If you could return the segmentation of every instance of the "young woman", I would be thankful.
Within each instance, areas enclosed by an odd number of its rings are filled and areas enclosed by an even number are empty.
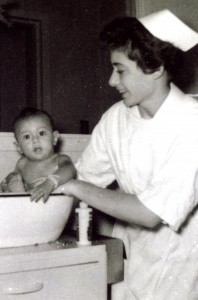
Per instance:
[[[126,17],[114,20],[104,28],[101,36],[110,48],[111,61],[113,69],[109,84],[120,93],[122,100],[111,107],[102,117],[93,132],[90,143],[76,165],[78,172],[78,180],[69,180],[63,188],[65,193],[77,197],[91,206],[116,218],[116,223],[113,230],[113,236],[121,238],[124,243],[127,257],[124,281],[113,288],[112,298],[122,300],[153,300],[198,299],[197,281],[198,277],[197,265],[198,255],[198,215],[197,210],[193,211],[198,201],[197,189],[198,159],[198,102],[192,98],[186,95],[171,82],[174,75],[180,68],[183,52],[171,44],[158,39],[154,36],[135,18]],[[105,188],[116,179],[121,190],[110,190]]]

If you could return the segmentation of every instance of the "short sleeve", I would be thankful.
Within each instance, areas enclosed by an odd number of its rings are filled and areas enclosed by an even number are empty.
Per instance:
[[[103,117],[95,128],[93,132],[89,143],[87,147],[75,165],[77,170],[77,175],[78,179],[89,182],[102,187],[105,187],[114,181],[115,177],[109,158],[107,148],[108,136],[105,127],[105,118]]]
[[[187,137],[184,136],[180,141],[175,141],[175,143],[170,150],[166,158],[157,169],[153,173],[152,177],[147,186],[144,190],[138,194],[138,197],[143,204],[159,216],[164,222],[168,223],[170,227],[177,231],[182,224],[195,207],[198,201],[198,137],[192,133]]]

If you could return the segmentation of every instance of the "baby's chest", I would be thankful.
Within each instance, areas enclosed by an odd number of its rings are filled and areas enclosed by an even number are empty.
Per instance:
[[[22,170],[22,175],[23,179],[26,183],[30,183],[36,179],[42,177],[46,177],[51,174],[55,173],[57,169],[57,165],[55,161],[52,162],[47,164],[33,164],[27,163]]]

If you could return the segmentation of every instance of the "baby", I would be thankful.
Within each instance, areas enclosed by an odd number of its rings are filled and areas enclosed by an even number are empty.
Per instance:
[[[7,176],[1,184],[1,188],[2,192],[29,192],[31,195],[31,200],[36,202],[41,199],[46,202],[51,192],[61,185],[65,183],[69,180],[75,177],[76,173],[74,166],[71,160],[67,155],[57,154],[54,148],[57,143],[59,135],[58,131],[54,130],[54,127],[52,119],[45,111],[32,108],[27,108],[23,110],[15,120],[13,126],[17,147],[22,156],[17,163],[14,171]]]

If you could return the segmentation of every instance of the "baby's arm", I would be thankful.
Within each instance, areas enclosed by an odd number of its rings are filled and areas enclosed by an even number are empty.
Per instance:
[[[46,180],[36,187],[31,191],[31,200],[36,202],[40,200],[42,198],[43,202],[46,202],[53,190],[54,190],[59,186],[65,183],[76,176],[76,171],[74,165],[71,160],[67,155],[59,155],[57,158],[57,163],[58,167],[57,171],[53,174],[46,177]]]
[[[58,167],[57,171],[53,174],[56,180],[57,180],[56,187],[56,188],[59,186],[76,177],[76,170],[72,161],[70,157],[66,155],[59,155],[58,158]]]
[[[5,192],[19,193],[23,193],[26,191],[24,185],[21,173],[19,169],[18,170],[18,166],[19,164],[20,166],[22,158],[21,160],[20,158],[16,165],[15,170],[7,175],[5,179],[1,182],[0,186],[1,188],[1,192]]]

